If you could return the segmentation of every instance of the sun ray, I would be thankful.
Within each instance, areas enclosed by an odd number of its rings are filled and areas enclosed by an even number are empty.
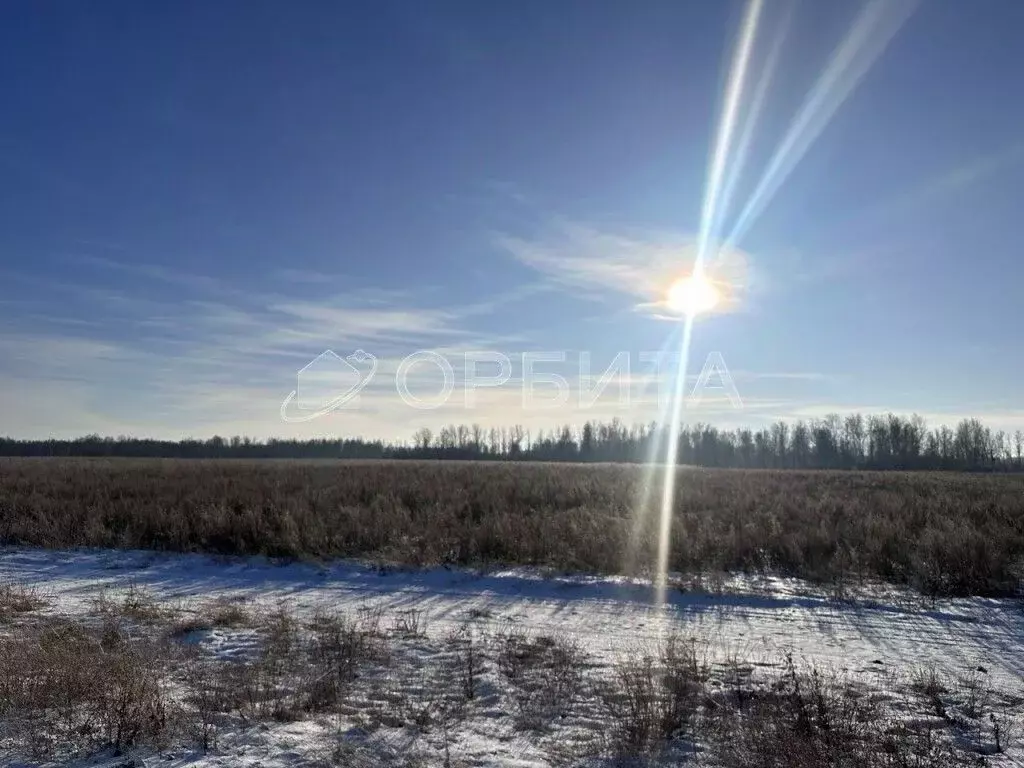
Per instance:
[[[716,134],[701,213],[701,222],[697,253],[690,278],[695,281],[704,279],[704,267],[716,220],[722,183],[737,122],[742,98],[764,0],[749,0],[746,6],[726,85],[726,94]],[[695,311],[686,311],[668,428],[666,436],[665,469],[659,517],[658,546],[655,581],[656,602],[660,606],[665,605],[671,538],[671,528],[677,475],[676,466],[689,351]]]
[[[760,70],[760,74],[755,84],[749,109],[743,122],[743,128],[737,141],[734,159],[730,165],[729,172],[722,191],[719,205],[716,211],[716,218],[711,230],[716,240],[720,230],[720,225],[728,215],[735,188],[741,178],[756,128],[775,74],[791,22],[795,3],[790,2],[778,25],[771,47]]]
[[[801,107],[772,157],[754,192],[738,217],[726,241],[727,246],[737,244],[764,209],[822,131],[913,12],[918,0],[869,0],[862,9],[847,35],[835,50],[829,62],[807,95]]]
[[[702,207],[699,239],[693,274],[699,277],[703,272],[703,267],[712,238],[720,200],[722,182],[739,114],[742,96],[756,37],[756,33],[763,6],[763,0],[751,0],[747,4],[741,26],[739,40],[734,54],[726,87],[726,93],[709,170]]]
[[[687,315],[684,326],[681,348],[672,401],[672,413],[666,437],[665,467],[659,518],[658,545],[655,578],[655,603],[660,606],[665,605],[671,541],[671,525],[675,499],[675,489],[678,473],[677,469],[678,451],[688,356],[693,326],[693,315]]]
[[[655,476],[659,459],[663,455],[665,432],[660,426],[666,424],[670,413],[671,403],[667,400],[663,400],[660,396],[661,381],[659,379],[659,414],[655,423],[659,426],[656,430],[648,447],[636,510],[633,516],[630,540],[624,563],[625,573],[632,573],[637,565],[641,540],[648,521],[650,500],[654,490]],[[675,325],[659,351],[657,358],[659,362],[664,361],[676,344],[681,334],[681,326]]]
[[[734,137],[741,121],[743,97],[763,8],[764,0],[747,0],[732,58],[705,186],[697,248],[691,275],[671,287],[665,304],[685,317],[670,414],[664,434],[664,474],[659,515],[655,587],[657,604],[665,604],[676,493],[678,452],[687,367],[695,315],[712,308],[718,298],[713,284],[704,277],[705,264],[721,240],[719,232],[745,161],[782,47],[789,20],[787,15],[764,64],[734,150]],[[912,13],[918,0],[868,0],[807,96],[728,235],[724,247],[731,248],[742,237],[834,115]],[[650,489],[645,487],[635,531],[643,527]],[[647,477],[654,478],[653,461]]]

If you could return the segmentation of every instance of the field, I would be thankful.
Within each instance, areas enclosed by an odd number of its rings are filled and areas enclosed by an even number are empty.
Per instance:
[[[409,565],[532,565],[568,572],[616,573],[640,571],[654,561],[658,492],[649,493],[645,514],[640,514],[646,477],[642,467],[619,465],[430,462],[192,461],[168,460],[7,460],[0,462],[0,543],[63,548],[83,546],[313,559],[354,558]],[[1024,476],[939,473],[816,472],[679,469],[669,569],[686,575],[737,571],[792,576],[842,589],[865,580],[907,585],[931,596],[1014,595],[1024,571]]]
[[[1022,480],[1004,475],[680,470],[667,604],[654,604],[647,566],[654,558],[655,510],[637,514],[648,478],[639,466],[524,463],[84,460],[5,460],[0,466],[0,764],[107,766],[420,766],[619,766],[696,764],[710,768],[939,767],[1024,765],[1024,616],[1018,595],[1024,540]]]

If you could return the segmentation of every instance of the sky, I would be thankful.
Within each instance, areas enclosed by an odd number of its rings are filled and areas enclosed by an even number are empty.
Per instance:
[[[709,2],[702,0],[455,2],[10,2],[0,8],[0,434],[23,437],[129,434],[173,438],[214,435],[409,437],[418,427],[449,423],[522,424],[533,430],[590,419],[657,420],[679,356],[682,322],[663,305],[671,284],[691,271],[698,253],[724,301],[695,320],[686,367],[687,419],[731,426],[854,411],[920,413],[933,425],[975,415],[999,430],[1024,428],[1020,326],[1024,266],[1019,241],[1024,183],[1024,2],[929,0]],[[613,374],[597,398],[586,395],[609,365]]]

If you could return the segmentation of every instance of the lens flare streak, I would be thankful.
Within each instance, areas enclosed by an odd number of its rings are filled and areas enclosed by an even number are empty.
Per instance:
[[[702,278],[704,265],[716,222],[722,183],[740,111],[740,107],[764,0],[750,0],[746,7],[727,82],[725,99],[717,130],[702,208],[700,233],[692,277],[698,280]],[[657,605],[665,606],[671,537],[671,525],[674,506],[679,440],[689,351],[695,312],[686,313],[672,402],[672,412],[666,437],[665,467],[659,521],[655,587]]]
[[[738,242],[765,208],[777,191],[914,10],[918,0],[868,0],[810,90],[758,182],[754,192],[738,216],[723,247],[728,249]],[[718,248],[723,224],[781,53],[790,18],[787,14],[769,52],[755,87],[752,101],[744,113],[743,96],[765,0],[748,0],[731,60],[702,202],[697,251],[690,280],[701,281],[710,249]],[[653,458],[664,451],[664,470],[658,528],[655,592],[658,607],[665,607],[671,546],[672,521],[676,495],[677,463],[688,359],[696,310],[686,311],[667,430],[655,441],[634,529],[634,540],[645,525],[655,468]],[[735,153],[732,153],[734,136],[745,113]]]
[[[868,0],[849,32],[833,53],[831,59],[815,83],[772,157],[753,194],[737,219],[726,243],[730,245],[737,243],[761,213],[839,108],[843,104],[915,9],[918,0]]]
[[[711,229],[714,239],[718,237],[722,223],[727,217],[735,188],[744,170],[756,127],[759,121],[783,48],[791,21],[794,4],[791,2],[780,22],[769,52],[760,68],[760,74],[754,86],[751,102],[736,146],[735,157],[731,164],[716,212],[716,217]]]
[[[633,521],[629,546],[627,551],[624,565],[627,572],[632,572],[637,564],[639,551],[643,533],[647,525],[650,499],[653,493],[656,467],[663,452],[665,437],[664,430],[659,428],[652,436],[645,460],[643,478],[641,484],[639,501]],[[680,326],[676,325],[663,344],[658,354],[659,370],[661,364],[676,346],[677,339],[680,335]],[[670,411],[670,403],[659,396],[659,412],[656,425],[666,424]]]
[[[721,193],[722,182],[739,114],[744,87],[754,46],[757,28],[763,6],[763,0],[751,0],[746,7],[740,33],[740,37],[732,62],[726,88],[726,95],[712,156],[702,209],[699,239],[693,274],[699,277],[702,273],[717,216]]]
[[[668,430],[662,493],[659,522],[655,590],[656,604],[664,607],[667,595],[667,584],[671,537],[671,524],[674,507],[678,452],[688,356],[692,332],[694,315],[687,315],[685,322],[681,350],[672,400],[672,412]]]

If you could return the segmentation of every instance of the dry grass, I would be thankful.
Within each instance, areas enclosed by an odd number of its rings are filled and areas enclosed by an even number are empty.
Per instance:
[[[901,719],[885,708],[882,697],[844,678],[841,674],[811,667],[798,667],[790,658],[785,662],[779,675],[756,691],[751,701],[743,710],[726,709],[713,713],[714,737],[711,741],[717,764],[725,768],[933,768],[963,768],[982,764],[977,754],[956,747],[946,728],[927,721]]]
[[[37,611],[46,606],[49,601],[36,589],[12,582],[0,583],[0,621],[5,621],[13,619],[19,616]]]
[[[382,743],[415,742],[435,757],[422,764],[468,764],[452,757],[452,747],[480,727],[502,731],[502,717],[526,741],[548,751],[552,764],[673,765],[699,758],[697,764],[727,768],[967,768],[1014,744],[1023,701],[993,688],[983,671],[945,680],[933,669],[885,679],[883,688],[866,687],[872,676],[857,678],[785,659],[755,668],[738,655],[725,664],[708,663],[705,642],[671,636],[656,648],[624,651],[616,664],[598,664],[572,638],[529,635],[510,627],[492,632],[470,623],[435,635],[402,633],[373,611],[349,615],[320,610],[304,618],[283,605],[236,631],[259,639],[246,656],[215,656],[212,648],[168,642],[161,626],[117,623],[124,617],[90,617],[79,620],[33,617],[14,634],[0,637],[0,733],[22,753],[62,760],[108,748],[183,746],[217,749],[224,735],[258,723],[330,717],[368,734],[382,728],[402,729],[405,735]],[[339,740],[333,752],[336,765],[401,765],[404,757],[384,755],[364,743]]]
[[[510,628],[495,637],[495,655],[498,668],[511,689],[516,725],[521,730],[539,731],[549,728],[552,724],[569,715],[581,694],[585,656],[577,643],[569,637],[531,636],[520,630]]]
[[[112,632],[108,626],[97,628],[81,623],[63,620],[44,622],[21,628],[16,635],[0,639],[0,711],[9,731],[28,753],[38,756],[60,754],[70,742],[82,749],[111,745],[119,749],[141,743],[159,746],[167,734],[170,704],[167,692],[167,668],[174,650],[151,639],[135,638]]]
[[[309,558],[358,557],[416,565],[506,563],[548,566],[563,570],[620,571],[634,542],[637,564],[653,562],[656,515],[648,509],[635,541],[632,537],[645,475],[642,466],[499,463],[10,459],[0,461],[0,542],[51,547],[94,546]],[[706,470],[680,469],[670,565],[679,572],[764,571],[793,575],[829,584],[840,594],[850,579],[869,578],[911,585],[930,595],[1011,594],[1019,589],[1024,559],[1024,477],[907,473]]]
[[[124,619],[141,623],[160,623],[172,618],[173,612],[159,601],[151,591],[135,584],[130,584],[123,594],[112,596],[105,591],[99,593],[92,601],[92,614],[114,620]]]
[[[626,658],[615,667],[613,676],[605,687],[604,698],[614,723],[613,746],[616,753],[623,757],[635,757],[660,753],[675,740],[693,737],[693,721],[698,715],[707,695],[706,685],[710,675],[707,663],[703,660],[696,641],[670,637],[656,653],[646,652],[641,649],[626,654]]]
[[[243,604],[235,600],[221,597],[204,603],[193,609],[173,623],[169,631],[169,637],[181,639],[193,633],[211,630],[217,628],[227,628],[231,629],[251,626],[255,622]]]

